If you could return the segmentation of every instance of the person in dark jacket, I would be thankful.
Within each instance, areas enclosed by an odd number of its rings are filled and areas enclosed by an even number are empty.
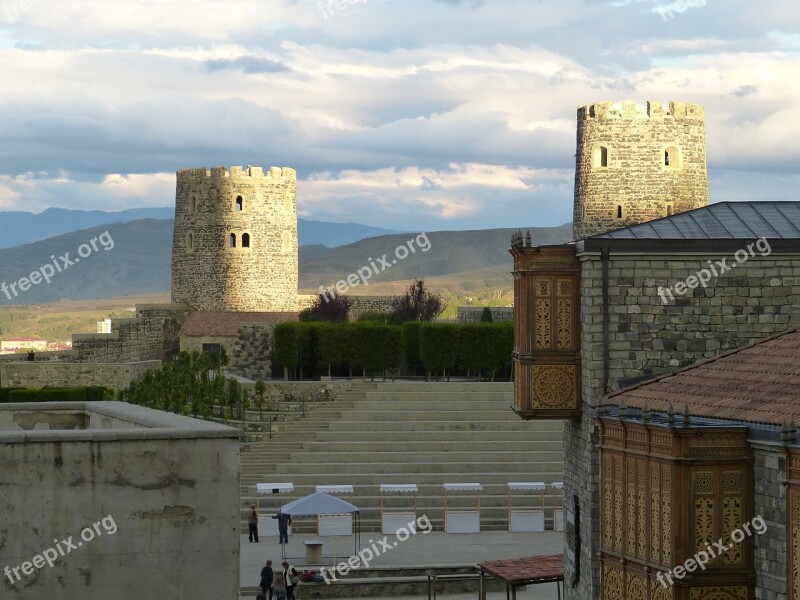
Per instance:
[[[278,520],[279,534],[279,543],[288,543],[288,529],[291,524],[291,516],[278,511],[278,514],[271,517]]]
[[[266,565],[261,571],[260,578],[261,576],[260,587],[262,593],[267,596],[269,600],[273,600],[273,589],[274,575],[272,567],[272,561],[267,559]]]
[[[248,515],[249,539],[251,543],[255,540],[256,544],[259,542],[258,531],[258,511],[255,503],[252,503]]]

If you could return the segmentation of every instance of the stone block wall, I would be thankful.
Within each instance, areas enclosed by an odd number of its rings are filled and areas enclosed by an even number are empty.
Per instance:
[[[161,360],[124,363],[78,363],[62,361],[8,362],[0,362],[0,387],[27,387],[31,388],[58,387],[102,386],[116,390],[127,388],[131,382],[140,381],[147,370],[161,368]]]
[[[189,313],[188,307],[181,305],[148,305],[137,308],[137,317],[130,319],[119,319],[112,321],[112,332],[108,334],[73,334],[73,359],[77,362],[109,363],[132,362],[151,360],[169,360],[176,355],[179,347],[178,332]]]
[[[465,307],[457,307],[457,321],[460,323],[477,323],[481,322],[481,318],[485,307],[479,306],[467,306]],[[493,318],[493,322],[508,321],[513,321],[513,307],[489,307]]]
[[[223,167],[209,169],[186,169],[177,172],[176,208],[172,258],[172,301],[189,304],[195,310],[220,311],[238,311],[293,312],[297,310],[298,262],[296,174],[292,168],[271,167],[266,173],[260,167],[231,167],[229,172]]]
[[[357,320],[358,316],[366,312],[390,312],[392,309],[392,304],[394,297],[390,296],[348,296],[351,302],[350,319]]]
[[[266,380],[271,379],[272,369],[271,357],[272,353],[273,326],[262,324],[245,324],[240,327],[234,346],[230,361],[229,371],[243,377],[254,380]]]
[[[756,600],[787,600],[787,528],[786,461],[782,446],[775,444],[760,443],[751,441],[755,454],[754,473],[754,515],[762,517],[767,526],[767,531],[762,535],[754,535],[754,559],[756,567]]]

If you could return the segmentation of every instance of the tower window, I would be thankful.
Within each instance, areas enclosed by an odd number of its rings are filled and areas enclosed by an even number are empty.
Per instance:
[[[229,247],[231,248],[235,248],[236,246],[236,234],[232,233],[229,236]]]
[[[621,205],[617,205],[616,218],[618,219],[622,219],[623,217],[623,209]]]
[[[243,248],[249,248],[250,246],[250,237],[249,233],[243,233],[241,242]]]
[[[598,168],[608,168],[608,148],[604,146],[596,146],[593,151],[593,167]]]
[[[242,211],[243,209],[243,200],[242,196],[237,196],[235,203],[235,210],[238,211]]]
[[[667,207],[667,216],[672,216],[673,214],[673,206],[670,204],[668,204]]]
[[[194,239],[193,232],[192,234],[191,232],[187,234],[186,242],[186,246],[188,250],[193,250],[194,248]]]
[[[681,167],[681,156],[678,148],[674,147],[669,147],[664,150],[663,157],[663,164],[665,169],[673,169]]]
[[[197,201],[196,196],[192,196],[190,202],[190,210],[192,213],[196,212],[197,208]]]

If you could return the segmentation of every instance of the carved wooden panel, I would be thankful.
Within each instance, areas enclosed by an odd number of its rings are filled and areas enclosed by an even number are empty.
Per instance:
[[[559,350],[567,350],[572,349],[573,327],[573,300],[569,298],[557,298],[556,326],[556,348]]]
[[[662,513],[662,523],[661,527],[662,535],[662,564],[671,566],[672,556],[672,531],[671,518],[672,514],[671,489],[671,482],[672,476],[669,464],[661,464],[662,477],[661,481]]]
[[[613,543],[614,530],[613,505],[613,457],[607,454],[603,455],[603,471],[602,475],[603,481],[603,504],[602,508],[603,518],[603,545],[607,548],[611,548]]]
[[[625,600],[624,591],[624,582],[622,570],[615,566],[604,564],[603,569],[602,596],[603,600]]]
[[[634,555],[636,552],[636,535],[637,531],[636,524],[636,461],[629,457],[626,461],[626,497],[627,501],[626,514],[626,551],[628,555]]]
[[[647,596],[647,581],[644,575],[628,571],[627,576],[627,599],[632,600],[637,599],[646,600]]]
[[[790,517],[791,521],[789,546],[791,555],[791,561],[789,575],[789,586],[791,593],[791,600],[800,600],[800,492],[793,490],[790,494]]]
[[[557,408],[566,409],[575,408],[577,403],[575,378],[577,373],[574,365],[532,365],[532,375],[531,408],[537,409],[542,408],[548,408],[553,409]]]
[[[652,579],[650,582],[650,588],[651,592],[650,596],[650,600],[673,600],[673,587],[663,585],[656,579]]]
[[[660,463],[650,463],[650,487],[651,508],[650,512],[651,534],[651,546],[650,550],[651,556],[651,560],[656,563],[660,562],[662,544],[660,531],[662,503],[661,492]]]
[[[622,538],[623,516],[623,497],[622,456],[614,456],[614,486],[615,490],[614,501],[614,549],[620,552],[623,550]]]
[[[647,474],[647,467],[646,462],[638,459],[637,464],[638,475],[637,482],[637,553],[638,557],[644,560],[647,556],[647,543],[648,539],[647,532],[647,523],[646,514],[647,510],[646,503],[646,492],[647,486],[646,482]]]
[[[536,304],[535,327],[535,349],[551,349],[551,323],[552,319],[551,314],[551,298],[536,298]]]
[[[748,600],[748,589],[744,586],[738,586],[734,587],[700,587],[691,589],[690,596],[690,600]]]

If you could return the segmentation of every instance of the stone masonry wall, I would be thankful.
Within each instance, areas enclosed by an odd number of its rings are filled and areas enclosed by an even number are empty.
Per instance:
[[[16,362],[0,363],[0,387],[20,387],[39,388],[48,386],[57,387],[101,386],[116,390],[127,388],[131,382],[140,380],[147,370],[161,368],[161,361],[147,361],[127,363],[72,363],[60,360],[56,361]]]
[[[664,304],[658,293],[658,286],[673,286],[708,265],[706,260],[720,260],[729,256],[675,254],[647,257],[612,253],[609,265],[609,376],[611,386],[620,380],[670,371],[736,348],[754,339],[763,338],[800,324],[800,253],[752,257],[728,273],[710,281],[706,289],[697,288]],[[565,499],[575,494],[579,497],[581,509],[581,575],[577,588],[566,587],[566,600],[599,600],[599,494],[598,433],[589,410],[605,396],[603,364],[602,265],[598,253],[582,255],[581,307],[582,335],[582,420],[567,421],[565,428]],[[569,582],[574,572],[574,564],[568,559],[565,563],[565,578]]]
[[[297,310],[298,256],[296,184],[296,172],[290,168],[271,167],[266,173],[259,167],[231,167],[229,172],[223,167],[210,169],[186,169],[177,172],[176,207],[172,259],[172,301],[186,303],[196,310],[219,311],[238,311],[293,312]],[[230,235],[235,235],[235,248],[230,243]],[[249,248],[244,240],[249,236]]]
[[[708,205],[704,112],[700,105],[671,102],[667,110],[658,102],[648,102],[646,112],[638,112],[634,101],[625,101],[620,111],[614,110],[611,102],[602,102],[578,108],[575,192],[573,227],[575,239],[582,239],[600,233]],[[600,147],[607,148],[607,167],[600,164]],[[665,150],[670,150],[670,166],[665,165]],[[618,205],[622,210],[621,218],[616,217]]]
[[[787,505],[785,481],[786,477],[785,456],[781,446],[776,444],[769,445],[756,442],[751,442],[755,450],[754,479],[754,516],[762,516],[768,528],[764,534],[754,536],[754,557],[757,573],[755,596],[756,600],[787,600],[787,539],[786,532],[787,524],[786,511]]]
[[[112,321],[112,332],[108,334],[73,334],[73,361],[78,362],[107,363],[136,362],[150,360],[169,360],[177,354],[178,346],[177,334],[181,325],[188,315],[188,308],[181,305],[148,305],[137,308],[137,317],[130,319],[119,319]]]
[[[229,371],[243,377],[254,380],[266,380],[271,379],[272,370],[272,364],[270,359],[272,351],[273,327],[269,325],[259,324],[245,324],[240,327],[230,362]]]

